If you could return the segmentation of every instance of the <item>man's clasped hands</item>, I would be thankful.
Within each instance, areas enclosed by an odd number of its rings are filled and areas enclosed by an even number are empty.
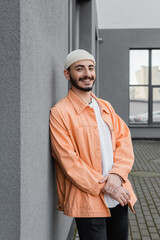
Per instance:
[[[130,197],[129,191],[122,186],[122,183],[120,178],[119,175],[115,174],[110,174],[106,176],[99,182],[102,183],[106,182],[102,190],[103,193],[106,193],[114,199],[118,201],[122,206],[124,206],[129,203]]]

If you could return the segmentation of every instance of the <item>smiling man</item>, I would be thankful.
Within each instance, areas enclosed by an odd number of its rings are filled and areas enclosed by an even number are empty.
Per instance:
[[[91,54],[84,50],[79,49],[71,52],[66,56],[64,74],[67,80],[71,82],[71,87],[66,97],[59,102],[51,109],[50,116],[50,130],[52,155],[55,160],[58,198],[58,210],[62,211],[67,215],[75,218],[79,234],[81,240],[128,240],[128,205],[133,211],[133,206],[136,201],[136,197],[128,179],[128,175],[133,165],[134,159],[130,133],[128,128],[121,118],[117,115],[112,107],[108,102],[98,98],[91,92],[96,79],[95,68],[95,59]]]

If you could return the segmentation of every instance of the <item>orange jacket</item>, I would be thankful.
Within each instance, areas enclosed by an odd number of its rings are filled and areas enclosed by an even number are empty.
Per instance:
[[[54,106],[51,110],[50,115],[50,127],[51,147],[52,155],[56,161],[56,177],[58,197],[58,209],[64,212],[66,215],[74,217],[106,217],[110,216],[110,212],[104,201],[104,196],[101,191],[105,183],[101,184],[99,182],[103,177],[102,173],[101,152],[100,142],[98,128],[94,111],[91,107],[87,105],[70,89],[68,95]],[[128,174],[132,167],[134,161],[134,157],[129,129],[119,116],[118,117],[109,103],[96,97],[93,93],[92,95],[98,103],[100,107],[103,120],[107,123],[111,130],[112,138],[114,160],[114,164],[110,173],[115,173],[121,176],[125,182],[123,186],[129,190],[131,197],[129,205],[134,212],[133,206],[136,201],[136,197],[132,189],[132,187],[128,179]]]

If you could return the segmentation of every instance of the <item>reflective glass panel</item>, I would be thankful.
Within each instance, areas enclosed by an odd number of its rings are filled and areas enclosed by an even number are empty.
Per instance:
[[[160,124],[160,88],[153,88],[153,105],[152,120],[154,122],[159,122]]]
[[[148,75],[149,67],[149,51],[147,50],[130,50],[130,85],[148,85],[148,79],[149,73]]]
[[[148,122],[148,87],[144,86],[145,87],[137,86],[135,87],[130,87],[130,115],[129,120],[130,124],[147,124]]]
[[[160,50],[152,50],[152,85],[160,85]]]

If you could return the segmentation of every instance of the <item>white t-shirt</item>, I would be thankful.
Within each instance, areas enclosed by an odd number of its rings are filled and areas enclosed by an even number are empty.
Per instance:
[[[113,164],[113,152],[112,145],[111,134],[110,130],[108,126],[103,120],[101,115],[99,106],[97,102],[93,97],[92,99],[92,103],[90,103],[90,107],[92,107],[93,108],[95,113],[98,126],[99,134],[100,138],[101,152],[102,168],[102,172],[103,176],[107,176],[109,172],[112,168]],[[109,196],[110,195],[105,194],[104,197],[107,207],[111,208],[115,207],[120,203]]]

